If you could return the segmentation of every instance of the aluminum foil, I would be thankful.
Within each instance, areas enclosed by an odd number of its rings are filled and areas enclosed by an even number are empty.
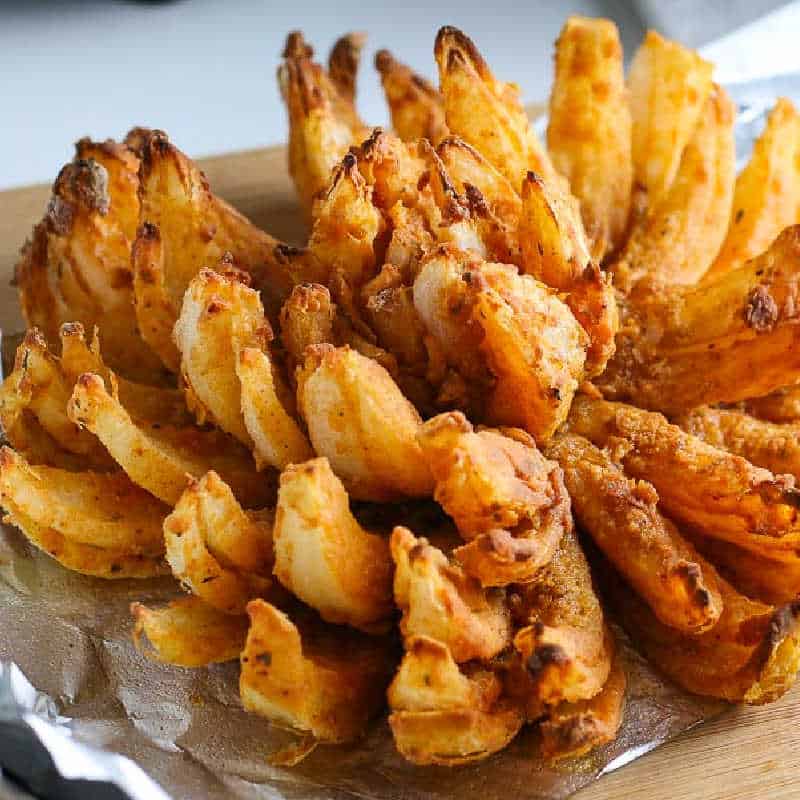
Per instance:
[[[617,633],[629,676],[624,721],[616,740],[583,758],[554,768],[539,759],[536,729],[525,729],[508,748],[483,762],[453,769],[411,766],[396,753],[386,719],[375,722],[363,740],[351,746],[320,746],[297,767],[272,767],[267,757],[292,742],[292,736],[240,707],[236,664],[190,670],[158,664],[138,653],[130,642],[130,602],[160,603],[178,595],[178,587],[173,580],[105,581],[71,573],[31,546],[17,530],[0,525],[0,800],[22,800],[29,797],[204,800],[335,800],[358,797],[362,800],[507,800],[561,800],[602,775],[629,763],[672,737],[724,711],[726,704],[686,694],[662,677]],[[776,96],[785,95],[800,101],[800,74],[729,87],[741,113],[737,131],[737,158],[743,163]],[[3,342],[4,362],[14,348],[11,341]]]

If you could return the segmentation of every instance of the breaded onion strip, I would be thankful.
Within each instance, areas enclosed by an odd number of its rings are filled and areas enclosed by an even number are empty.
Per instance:
[[[316,196],[328,183],[331,171],[344,155],[364,134],[363,124],[357,117],[351,97],[343,95],[321,66],[313,61],[313,49],[307,45],[299,31],[289,33],[283,54],[284,61],[278,70],[278,83],[287,111],[289,123],[289,141],[288,148],[289,170],[304,208],[310,214]]]
[[[573,512],[580,527],[590,535],[601,550],[650,606],[658,618],[665,624],[688,633],[702,632],[716,623],[722,610],[721,594],[712,577],[704,574],[692,546],[681,535],[674,524],[657,510],[658,495],[651,483],[629,479],[607,453],[580,436],[564,434],[554,439],[546,454],[559,463],[563,471],[565,484],[570,494]]]
[[[375,66],[380,75],[385,97],[391,113],[392,126],[401,139],[410,142],[425,138],[435,145],[448,135],[442,96],[431,83],[404,64],[396,60],[388,50],[379,50],[375,56]]]
[[[737,409],[720,409],[703,406],[677,418],[673,421],[687,432],[718,448],[724,449],[776,474],[788,473],[800,479],[800,426],[765,422]]]
[[[506,746],[514,737],[522,725],[521,713],[501,697],[502,687],[498,678],[493,672],[479,666],[468,667],[462,672],[445,644],[424,636],[417,636],[407,642],[407,651],[388,692],[391,713],[389,721],[397,748],[404,757],[416,765],[434,764],[453,766],[483,759]]]
[[[587,354],[586,371],[589,376],[601,373],[614,351],[616,334],[619,327],[619,316],[615,293],[609,276],[599,269],[597,262],[592,259],[576,201],[555,184],[547,185],[535,173],[529,172],[522,184],[522,211],[519,224],[521,251],[521,267],[524,272],[565,293],[565,301],[575,317],[589,336],[590,344]]]
[[[798,222],[798,203],[800,199],[800,161],[797,157],[797,149],[800,136],[800,118],[791,101],[780,97],[769,115],[765,129],[755,143],[748,163],[736,179],[731,215],[725,239],[715,260],[702,278],[712,280],[729,270],[738,267],[763,252],[785,228]]]
[[[445,644],[457,662],[493,658],[510,643],[510,620],[505,604],[505,594],[499,591],[482,589],[478,581],[466,575],[458,565],[450,562],[441,550],[431,545],[423,538],[417,538],[405,527],[396,527],[391,538],[391,554],[395,564],[394,587],[394,600],[404,614],[399,627],[406,640],[421,636],[430,637]]]
[[[614,658],[609,676],[601,691],[590,699],[571,703],[565,702],[549,710],[546,718],[540,722],[539,728],[541,735],[541,753],[544,758],[554,760],[580,757],[595,748],[613,740],[616,736],[622,721],[627,680],[625,668],[618,651]]]
[[[634,222],[626,243],[613,268],[616,284],[625,290],[642,280],[666,284],[693,284],[704,275],[717,256],[725,236],[725,228],[731,212],[735,179],[735,145],[733,131],[735,107],[723,88],[716,86],[703,107],[697,126],[681,157],[679,168],[669,189],[656,198],[649,198],[647,212]]]
[[[239,280],[240,275],[201,270],[189,285],[174,332],[174,338],[181,355],[181,370],[188,404],[194,411],[200,424],[212,421],[252,450],[259,466],[267,465],[282,468],[290,463],[308,458],[312,453],[306,437],[293,415],[294,400],[269,352],[268,345],[273,336],[258,294]]]
[[[670,288],[656,294],[631,297],[632,307],[623,331],[617,338],[617,350],[604,373],[596,382],[606,396],[673,414],[689,410],[700,405],[739,401],[752,397],[761,397],[800,378],[800,315],[800,225],[786,229],[764,254],[712,281],[696,287]]]
[[[696,127],[707,98],[711,92],[713,65],[703,60],[697,53],[662,37],[651,29],[633,58],[628,77],[632,123],[632,152],[635,183],[646,192],[649,205],[655,204],[670,188],[678,170],[682,155]]]
[[[530,580],[549,562],[564,532],[572,527],[569,500],[558,464],[543,457],[531,437],[520,430],[475,430],[460,412],[448,412],[428,420],[420,431],[419,440],[435,480],[434,497],[454,519],[462,536],[469,543],[454,550],[453,555],[468,574],[478,579],[483,586],[499,586]]]
[[[548,151],[557,170],[568,179],[571,191],[580,202],[582,216],[593,254],[599,260],[619,245],[626,228],[630,206],[633,172],[631,149],[631,119],[623,69],[623,55],[617,27],[611,20],[570,16],[556,41],[555,60],[555,76],[550,98],[547,137]]]
[[[409,496],[426,496],[432,492],[432,480],[416,438],[421,421],[418,412],[403,395],[387,371],[374,361],[347,347],[334,348],[328,344],[307,349],[303,369],[298,371],[298,407],[306,423],[311,443],[318,454],[327,457],[334,471],[342,480],[349,494],[354,498],[384,501]]]
[[[238,443],[219,431],[193,427],[177,428],[156,421],[134,420],[114,395],[108,392],[101,376],[86,372],[78,380],[68,406],[68,417],[95,434],[132,480],[169,505],[176,505],[191,478],[198,479],[211,470],[215,470],[232,489],[238,500],[246,507],[263,506],[274,498],[274,480],[264,473],[256,473],[250,454]]]
[[[595,592],[589,566],[573,531],[566,531],[551,561],[532,582],[517,586],[508,601],[520,628],[513,639],[517,665],[509,677],[515,695],[524,706],[527,719],[537,719],[545,706],[588,699],[600,692],[608,677],[614,652],[614,639],[604,620],[603,609]]]
[[[197,597],[189,596],[174,600],[162,607],[150,608],[140,603],[133,603],[130,608],[135,620],[133,639],[136,648],[153,660],[183,667],[201,667],[210,664],[236,660],[244,647],[247,630],[247,618],[223,613],[206,604]]]
[[[395,663],[393,648],[388,641],[327,625],[299,612],[294,621],[269,603],[259,599],[250,601],[247,607],[250,623],[246,644],[241,654],[240,694],[244,708],[267,718],[276,725],[312,735],[318,742],[350,742],[361,734],[369,720],[384,706],[386,689]]]
[[[74,472],[47,466],[31,466],[23,457],[7,446],[0,449],[0,502],[8,501],[16,512],[41,527],[54,529],[67,539],[79,543],[152,558],[159,558],[164,551],[161,523],[168,509],[164,505],[132,483],[124,473]]]
[[[446,122],[451,132],[468,142],[479,151],[517,188],[528,170],[533,170],[548,180],[560,180],[546,152],[533,131],[515,85],[497,80],[480,54],[472,40],[458,29],[447,26],[438,31],[434,51],[439,70],[440,87],[444,102]]]
[[[275,576],[289,591],[316,610],[328,622],[347,624],[372,632],[391,616],[394,609],[392,594],[392,563],[387,540],[361,527],[350,511],[347,493],[324,457],[287,467],[281,475],[274,529]]]
[[[186,488],[171,514],[164,520],[163,529],[167,560],[175,576],[185,588],[219,611],[230,614],[243,614],[248,601],[256,597],[268,596],[275,600],[274,581],[271,576],[273,562],[272,533],[273,515],[272,511],[245,512],[236,500],[231,490],[215,472],[209,472]]]
[[[800,544],[800,496],[791,477],[772,473],[724,450],[719,449],[669,423],[661,414],[646,411],[624,404],[592,399],[582,396],[577,398],[570,415],[569,430],[587,438],[600,447],[608,446],[617,449],[616,458],[629,476],[651,482],[658,492],[660,507],[671,517],[707,537],[729,541],[768,557],[792,557]]]
[[[635,642],[656,666],[678,684],[689,691],[734,702],[761,704],[776,700],[794,684],[800,663],[800,602],[775,607],[752,600],[739,593],[725,579],[717,578],[722,593],[723,613],[715,626],[699,636],[688,636],[659,622],[645,603],[626,588],[624,582],[609,576],[608,589],[623,624]],[[713,572],[713,567],[706,562],[703,566],[704,572]]]

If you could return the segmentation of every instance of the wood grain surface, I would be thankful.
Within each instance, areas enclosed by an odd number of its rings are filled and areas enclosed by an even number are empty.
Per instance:
[[[774,705],[734,709],[713,722],[702,725],[579,792],[575,800],[787,800],[800,798],[800,685]],[[270,233],[298,245],[306,234],[286,168],[283,148],[272,148],[205,159],[201,163],[213,189]],[[11,279],[20,248],[44,209],[49,195],[49,186],[34,186],[0,193],[0,324],[5,331],[18,331],[22,324]]]

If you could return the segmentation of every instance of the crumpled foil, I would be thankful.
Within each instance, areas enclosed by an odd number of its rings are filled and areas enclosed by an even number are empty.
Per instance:
[[[538,757],[538,736],[534,727],[524,730],[506,749],[485,761],[452,769],[409,765],[395,750],[386,719],[376,721],[361,741],[350,746],[320,746],[295,768],[272,766],[267,757],[291,743],[294,736],[243,710],[238,697],[238,664],[215,665],[205,669],[183,669],[153,662],[135,650],[131,642],[130,602],[161,603],[179,594],[173,579],[106,581],[71,573],[30,545],[16,529],[0,525],[0,800],[23,800],[31,797],[151,800],[228,800],[342,800],[356,797],[360,800],[507,800],[561,800],[602,775],[619,768],[680,733],[722,712],[728,705],[688,694],[664,679],[630,645],[623,633],[616,630],[629,677],[623,724],[616,740],[580,759],[553,767]],[[777,95],[800,101],[800,75],[794,74],[728,87],[740,111],[736,134],[739,166],[743,164]],[[3,341],[4,364],[13,353],[16,340]]]

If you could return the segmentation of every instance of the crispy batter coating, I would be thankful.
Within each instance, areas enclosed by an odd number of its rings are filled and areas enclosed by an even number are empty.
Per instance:
[[[492,260],[504,263],[521,264],[522,260],[519,236],[520,218],[522,208],[517,186],[512,183],[472,146],[458,137],[451,136],[441,141],[435,150],[447,175],[477,224],[481,240]]]
[[[15,512],[32,521],[39,527],[52,529],[74,542],[157,559],[165,551],[160,523],[169,509],[136,486],[122,473],[73,472],[43,465],[31,466],[24,457],[7,446],[0,449],[0,500],[4,505],[7,499]]]
[[[609,577],[608,589],[623,624],[635,642],[656,666],[678,684],[691,692],[749,704],[760,704],[775,701],[794,684],[800,661],[800,604],[795,602],[776,607],[752,600],[737,592],[727,581],[718,576],[723,600],[723,612],[715,627],[698,636],[688,636],[661,623],[641,600],[626,588],[624,582]],[[713,571],[711,564],[703,563],[704,571]]]
[[[295,366],[303,363],[305,350],[309,346],[334,342],[334,320],[336,316],[336,305],[332,302],[329,290],[323,285],[312,283],[306,283],[295,286],[281,309],[280,318],[280,334],[281,342]]]
[[[697,548],[722,574],[738,591],[749,597],[768,604],[779,605],[792,602],[800,596],[800,554],[794,553],[789,555],[783,554],[775,559],[759,555],[730,542],[692,534],[691,531],[686,531]]]
[[[734,409],[718,409],[704,406],[675,419],[675,423],[689,433],[718,448],[727,450],[746,459],[753,464],[767,469],[776,474],[788,473],[800,479],[800,426],[791,424],[778,424],[762,421],[742,411]]]
[[[729,541],[768,557],[790,557],[800,546],[800,496],[790,475],[776,475],[724,450],[719,449],[669,423],[661,414],[646,411],[624,404],[581,397],[576,398],[569,420],[570,431],[587,438],[600,447],[608,446],[616,449],[616,458],[629,476],[651,482],[658,493],[660,506],[666,514],[704,536]]]
[[[736,180],[730,220],[725,239],[717,256],[704,277],[712,280],[727,271],[738,267],[766,250],[783,229],[798,222],[798,204],[800,200],[800,161],[797,157],[797,144],[800,137],[800,118],[793,104],[786,98],[779,98],[768,118],[765,129],[755,143],[748,163]]]
[[[632,122],[632,152],[635,183],[646,192],[648,205],[652,206],[660,200],[670,188],[677,173],[683,152],[693,134],[707,99],[712,90],[712,78],[713,65],[703,60],[697,53],[661,36],[651,29],[634,56],[628,76],[628,82]]]
[[[546,185],[535,173],[529,172],[522,184],[522,211],[519,227],[523,271],[566,294],[565,301],[575,317],[589,336],[590,344],[586,361],[586,374],[591,376],[601,373],[615,350],[615,337],[619,327],[619,314],[614,290],[609,276],[603,272],[592,258],[575,199],[561,190],[557,184]]]
[[[326,181],[323,190],[319,192],[314,211],[314,223],[308,245],[311,253],[330,274],[338,274],[349,286],[358,287],[374,275],[377,269],[376,241],[383,231],[384,223],[380,212],[373,202],[373,187],[369,185],[359,170],[357,156],[349,152],[335,165],[330,181]]]
[[[764,254],[708,283],[693,287],[667,289],[635,298],[631,312],[617,340],[617,349],[604,374],[596,380],[600,389],[608,397],[673,414],[687,411],[700,405],[739,401],[752,397],[760,397],[796,381],[800,375],[800,356],[798,318],[798,278],[800,274],[800,225],[786,229]]]
[[[617,653],[614,658],[609,676],[601,691],[592,698],[572,703],[565,702],[548,711],[547,717],[541,721],[539,728],[541,735],[541,753],[544,758],[556,761],[567,758],[578,758],[593,749],[614,739],[622,722],[627,678],[621,656]]]
[[[725,229],[731,213],[735,180],[735,145],[733,131],[735,108],[727,93],[716,85],[701,111],[696,127],[684,150],[674,179],[668,189],[656,197],[649,197],[647,213],[635,220],[619,259],[612,265],[617,285],[626,290],[642,279],[668,284],[693,284],[703,276],[716,258],[725,237]]]
[[[398,751],[413,764],[455,766],[485,758],[506,746],[521,728],[522,718],[518,710],[501,697],[502,686],[497,676],[491,671],[479,666],[468,667],[462,671],[445,644],[425,636],[414,636],[407,644],[407,650],[388,692],[391,713],[389,721]]]
[[[450,26],[439,29],[435,44],[435,56],[439,69],[440,89],[443,96],[447,126],[453,134],[463,139],[480,151],[511,183],[517,190],[527,170],[534,170],[547,181],[559,179],[547,153],[533,131],[519,97],[519,90],[515,85],[497,80],[471,40],[459,30]]]
[[[317,611],[328,622],[351,625],[369,632],[386,628],[385,622],[394,612],[392,592],[392,563],[387,540],[362,528],[350,511],[347,493],[325,458],[318,458],[301,464],[291,465],[281,474],[274,530],[275,565],[274,572],[279,581],[296,596]]]
[[[271,574],[273,563],[272,529],[274,514],[268,509],[255,512],[244,512],[231,490],[215,472],[209,472],[198,481],[191,482],[182,495],[171,514],[164,520],[163,531],[167,560],[174,574],[186,589],[214,608],[225,613],[242,615],[249,600],[267,595],[274,601],[280,600],[280,592],[276,592]]]
[[[49,350],[46,342],[38,328],[28,330],[16,353],[14,367],[0,388],[0,421],[5,436],[11,445],[31,462],[72,469],[79,468],[110,469],[114,463],[99,441],[88,432],[83,431],[67,417],[66,410],[74,382],[65,374],[60,361]]]
[[[410,142],[425,138],[435,145],[448,135],[442,96],[436,88],[426,79],[413,71],[406,65],[396,60],[388,50],[382,49],[375,54],[375,67],[380,74],[384,92],[391,114],[392,125],[398,136],[405,141]]]
[[[390,545],[395,568],[394,583],[394,598],[403,615],[400,625],[401,632],[407,641],[417,636],[430,637],[446,645],[452,657],[459,663],[475,659],[487,660],[497,655],[510,643],[511,632],[509,615],[505,603],[505,594],[498,590],[482,588],[477,580],[466,575],[459,565],[450,561],[443,552],[429,543],[427,539],[415,537],[408,528],[397,526],[392,534]]]
[[[184,296],[180,314],[174,328],[173,337],[181,356],[181,375],[188,402],[201,425],[210,422],[235,437],[252,450],[253,441],[246,428],[242,410],[240,381],[236,373],[236,364],[243,348],[250,347],[265,350],[272,336],[258,293],[239,280],[236,274],[223,275],[204,268],[191,281]]]
[[[295,253],[256,227],[238,212],[211,192],[205,177],[196,165],[170,142],[162,131],[154,131],[144,140],[140,173],[140,224],[133,250],[134,291],[137,318],[141,335],[172,371],[178,372],[180,356],[172,339],[172,330],[179,314],[185,291],[193,277],[204,267],[235,267],[252,274],[254,283],[261,290],[267,313],[275,319],[281,304],[308,266],[303,253]]]
[[[353,106],[357,53],[360,47],[352,38],[346,40],[331,54],[336,78],[329,77],[321,66],[313,61],[313,49],[305,43],[300,31],[289,33],[283,55],[284,60],[278,71],[278,84],[287,110],[289,125],[288,161],[291,175],[303,206],[310,215],[316,195],[328,184],[332,169],[350,148],[366,135]],[[344,59],[352,62],[344,66]]]
[[[356,632],[327,625],[298,611],[293,620],[266,601],[256,599],[246,606],[250,621],[246,645],[241,655],[240,693],[244,708],[267,718],[276,725],[306,733],[323,742],[351,741],[361,735],[369,721],[385,704],[384,694],[396,662],[393,646],[389,640],[365,636]]]
[[[580,436],[566,434],[555,438],[546,453],[560,464],[575,516],[582,530],[587,532],[615,567],[648,604],[658,618],[665,624],[690,634],[702,632],[715,624],[722,610],[721,595],[712,575],[704,574],[693,548],[681,535],[673,523],[661,515],[657,508],[658,495],[651,483],[629,479],[607,453]]]
[[[158,608],[150,608],[140,603],[133,603],[130,608],[136,624],[132,635],[136,648],[153,660],[183,667],[198,667],[237,659],[244,646],[248,628],[247,618],[223,613],[206,604],[197,597],[187,595]]]
[[[573,530],[568,530],[564,534],[557,550],[549,564],[542,570],[534,581],[517,586],[508,600],[519,628],[514,638],[515,658],[508,677],[509,690],[524,708],[527,719],[534,720],[541,716],[544,706],[552,706],[564,701],[573,702],[591,698],[601,691],[608,677],[614,652],[614,640],[605,623],[602,607],[594,589],[588,564]]]
[[[468,543],[452,553],[468,574],[476,578],[485,586],[499,586],[531,580],[552,557],[564,532],[572,526],[569,500],[560,469],[555,462],[547,460],[538,450],[532,438],[521,430],[475,430],[460,412],[447,412],[428,420],[420,431],[419,440],[435,481],[434,497],[454,519],[462,536]]]
[[[555,48],[555,76],[550,98],[547,137],[548,151],[557,170],[568,179],[571,191],[580,202],[582,216],[593,254],[600,260],[619,245],[626,228],[630,204],[633,173],[631,146],[631,118],[623,70],[623,55],[618,30],[611,20],[570,16],[562,29]]]
[[[148,419],[157,419],[165,423],[181,426],[190,424],[193,418],[186,405],[183,392],[173,388],[148,385],[128,380],[112,372],[106,365],[101,352],[99,333],[95,327],[91,341],[87,342],[83,326],[79,323],[65,323],[60,329],[61,350],[60,367],[71,388],[82,373],[91,372],[98,374],[107,382],[115,380],[121,402],[133,417]]]
[[[467,379],[490,384],[487,394],[485,416],[490,423],[523,427],[539,441],[546,441],[563,421],[583,373],[589,339],[568,308],[553,291],[529,275],[520,275],[512,266],[482,262],[471,255],[451,248],[441,248],[423,261],[423,267],[414,283],[414,304],[431,336],[437,341],[449,363]]]
[[[367,35],[362,32],[350,32],[340,37],[334,44],[329,54],[328,63],[328,76],[343,102],[347,102],[352,106],[355,101],[357,82],[357,74],[361,56],[361,52],[367,40]]]
[[[800,422],[800,386],[795,385],[780,388],[766,396],[749,398],[743,403],[743,407],[746,412],[760,419],[775,423],[793,423]]]
[[[240,281],[237,274],[222,274],[203,269],[189,284],[173,336],[181,354],[181,371],[188,403],[195,412],[199,425],[211,421],[252,450],[259,468],[267,465],[280,468],[312,456],[311,448],[294,415],[294,400],[268,349],[273,334],[264,313],[258,293]]]
[[[108,579],[145,579],[167,574],[170,570],[162,558],[131,554],[127,551],[84,544],[69,538],[52,528],[43,527],[19,511],[7,495],[2,502],[5,512],[2,521],[17,527],[31,544],[46,553],[67,569],[93,577]]]
[[[235,440],[219,431],[192,427],[178,428],[150,420],[134,420],[116,397],[108,392],[101,377],[90,372],[80,376],[68,405],[69,418],[94,433],[132,480],[169,505],[175,506],[191,478],[198,479],[211,470],[215,470],[232,489],[238,500],[246,507],[260,507],[274,499],[274,480],[267,473],[257,473],[249,453]]]
[[[433,484],[416,437],[421,421],[418,412],[403,395],[386,370],[374,361],[345,346],[337,349],[327,345],[308,348],[302,370],[298,371],[298,407],[307,425],[310,439],[317,454],[327,457],[333,469],[353,498],[379,501],[430,495]]]
[[[138,332],[133,300],[130,259],[139,213],[139,202],[137,197],[139,160],[131,149],[110,140],[100,143],[84,139],[77,143],[75,160],[61,170],[53,186],[53,193],[45,215],[26,244],[16,268],[16,277],[23,314],[29,327],[37,327],[51,344],[56,344],[60,326],[65,322],[79,321],[89,328],[101,327],[108,363],[124,375],[150,383],[159,382],[164,372],[158,357],[144,342]]]

